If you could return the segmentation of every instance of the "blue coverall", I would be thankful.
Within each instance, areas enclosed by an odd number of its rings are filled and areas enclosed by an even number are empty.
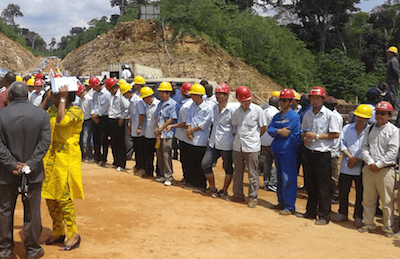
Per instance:
[[[272,151],[274,152],[275,164],[277,171],[278,184],[277,187],[277,196],[279,205],[284,205],[285,209],[294,212],[295,210],[295,203],[297,195],[297,150],[300,138],[300,118],[298,114],[291,109],[281,118],[282,112],[277,113],[273,118],[271,123],[268,128],[268,134],[275,138],[271,145]],[[277,134],[278,129],[287,128],[291,131],[290,135],[287,137]]]

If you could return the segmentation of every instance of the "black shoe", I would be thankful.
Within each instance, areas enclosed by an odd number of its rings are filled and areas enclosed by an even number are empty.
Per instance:
[[[316,219],[316,216],[311,215],[306,212],[307,213],[297,213],[296,216],[300,218],[311,219]]]
[[[65,239],[65,235],[62,235],[60,236],[56,239],[52,241],[50,239],[52,238],[50,237],[45,240],[45,244],[47,245],[51,245],[55,243],[63,243]]]
[[[376,209],[375,216],[382,216],[383,214],[382,210],[378,207]]]
[[[242,197],[232,196],[230,199],[230,201],[234,202],[243,203],[245,201],[244,197]]]
[[[315,221],[315,225],[326,225],[330,222],[328,220],[324,219],[319,219]]]
[[[79,248],[81,242],[81,238],[79,234],[78,239],[75,244],[71,246],[72,245],[68,245],[64,247],[60,247],[60,250],[63,251],[70,251],[74,249]]]
[[[276,204],[278,205],[274,205],[270,208],[272,209],[277,210],[284,210],[285,209],[285,205],[281,204]]]
[[[45,252],[44,251],[42,248],[36,255],[28,255],[27,258],[30,259],[37,259],[43,257]]]

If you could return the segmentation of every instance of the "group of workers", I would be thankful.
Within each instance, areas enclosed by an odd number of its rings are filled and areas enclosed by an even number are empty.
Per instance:
[[[251,209],[257,206],[259,182],[259,166],[260,150],[264,158],[264,188],[277,192],[278,204],[272,207],[279,210],[281,215],[295,215],[308,219],[315,219],[316,225],[325,225],[332,221],[348,221],[348,198],[352,181],[356,184],[356,201],[354,213],[354,223],[360,232],[375,231],[374,217],[379,198],[382,202],[383,228],[385,236],[393,236],[394,170],[399,147],[397,127],[389,122],[394,107],[382,98],[385,94],[377,88],[371,88],[366,96],[373,95],[376,102],[361,105],[355,110],[353,122],[343,127],[343,119],[336,109],[337,103],[336,99],[327,95],[323,87],[313,87],[309,93],[301,96],[293,90],[285,89],[280,92],[274,92],[267,105],[262,108],[252,102],[252,93],[248,87],[242,85],[235,90],[238,103],[227,102],[231,89],[226,83],[220,83],[213,94],[211,86],[205,81],[199,84],[184,83],[178,90],[168,82],[162,82],[157,89],[159,99],[155,97],[155,89],[145,86],[145,79],[138,75],[131,84],[123,80],[108,79],[103,83],[96,77],[89,78],[88,87],[80,86],[77,94],[80,98],[79,104],[85,116],[84,127],[93,129],[94,154],[92,154],[90,134],[82,131],[82,147],[83,161],[89,162],[94,161],[100,166],[106,166],[109,135],[114,159],[113,164],[117,171],[126,171],[126,159],[133,143],[136,164],[133,173],[146,178],[154,178],[168,187],[174,183],[172,163],[175,139],[179,145],[183,176],[182,185],[197,192],[208,192],[213,197],[228,197],[228,188],[233,180],[233,194],[230,201],[244,202],[243,183],[244,172],[247,171],[249,180],[248,205]],[[295,203],[297,195],[297,175],[302,164],[304,175],[304,183],[308,196],[306,213],[295,213]],[[217,190],[212,166],[222,157],[225,176],[222,190]],[[332,216],[331,202],[339,203],[339,212]],[[339,174],[338,161],[341,153],[343,154]],[[130,139],[125,138],[128,128]],[[95,91],[90,97],[90,88]],[[154,167],[154,156],[158,161]],[[376,171],[382,176],[377,178]]]
[[[327,95],[324,88],[317,86],[302,95],[291,89],[274,92],[266,105],[262,107],[252,102],[253,94],[247,86],[240,86],[235,90],[238,103],[227,102],[232,91],[227,83],[220,83],[213,92],[213,86],[203,79],[199,84],[183,83],[179,89],[174,82],[161,82],[156,89],[147,86],[143,76],[136,76],[131,84],[122,79],[91,77],[83,85],[79,84],[75,95],[64,86],[58,94],[51,94],[40,73],[25,82],[30,87],[26,97],[32,105],[41,107],[48,111],[53,135],[57,131],[60,139],[53,139],[48,154],[44,159],[46,174],[42,191],[53,219],[53,231],[46,244],[64,242],[64,223],[67,227],[68,238],[62,250],[67,251],[79,247],[81,239],[77,232],[74,211],[66,216],[64,211],[73,207],[73,198],[83,197],[80,172],[76,174],[79,184],[75,186],[81,193],[64,192],[58,196],[66,197],[68,201],[60,200],[64,207],[50,204],[55,199],[48,191],[51,155],[59,154],[60,144],[70,130],[71,138],[80,135],[81,161],[89,163],[94,162],[103,167],[109,167],[107,163],[109,143],[112,151],[113,159],[112,165],[118,172],[127,172],[126,161],[134,155],[135,161],[134,174],[146,178],[152,178],[168,187],[175,183],[172,162],[178,147],[183,176],[180,184],[196,192],[206,192],[215,198],[222,198],[241,203],[246,202],[243,187],[244,173],[248,173],[248,207],[255,208],[258,202],[259,176],[259,158],[264,157],[263,177],[264,189],[276,192],[278,203],[271,207],[283,215],[295,215],[302,218],[315,220],[315,225],[327,225],[331,220],[338,222],[348,221],[349,193],[354,180],[356,195],[353,217],[355,226],[360,233],[380,231],[373,217],[380,212],[383,218],[382,233],[388,237],[394,237],[394,196],[396,180],[395,170],[399,151],[399,129],[389,121],[394,111],[398,109],[397,89],[399,81],[389,80],[385,84],[369,89],[367,93],[367,103],[359,105],[354,112],[353,121],[345,125],[342,117],[337,110],[337,100]],[[10,96],[17,93],[26,98],[22,84],[16,85],[11,93],[8,92],[13,81],[23,81],[20,76],[10,78],[6,76],[3,80],[4,87],[0,93],[0,109],[10,104]],[[295,204],[298,190],[297,179],[301,166],[304,176],[304,187],[308,195],[305,214],[296,212]],[[225,175],[222,189],[218,190],[212,168],[221,156]],[[395,46],[388,49],[388,72],[399,72]],[[7,253],[3,258],[9,258],[12,246],[2,246],[2,234],[0,230],[0,255]],[[39,258],[45,254],[39,246],[33,253],[29,258]],[[19,177],[24,164],[19,163],[12,173]],[[331,209],[331,203],[339,203],[339,210],[334,214]],[[229,197],[228,188],[233,181],[233,195]],[[73,187],[61,182],[62,191]],[[60,166],[65,159],[58,155]],[[65,216],[59,216],[56,207]]]

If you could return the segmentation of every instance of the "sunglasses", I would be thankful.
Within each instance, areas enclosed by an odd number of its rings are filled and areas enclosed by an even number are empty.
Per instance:
[[[389,113],[384,111],[376,111],[375,114],[378,115],[389,115]]]
[[[279,99],[280,102],[290,102],[290,100],[288,99]]]

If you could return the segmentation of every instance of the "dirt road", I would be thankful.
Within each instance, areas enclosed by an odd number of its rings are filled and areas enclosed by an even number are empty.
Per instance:
[[[252,210],[245,205],[196,193],[178,186],[165,186],[150,179],[143,179],[132,174],[132,170],[127,173],[117,172],[111,168],[101,168],[94,164],[83,164],[82,168],[86,200],[76,200],[76,206],[78,229],[82,239],[81,248],[68,252],[58,251],[58,246],[44,246],[46,258],[156,258],[197,258],[201,259],[216,258],[380,258],[400,258],[400,240],[385,237],[379,234],[360,234],[353,226],[353,221],[340,224],[331,223],[325,226],[317,226],[310,220],[300,219],[293,215],[283,216],[269,207],[277,201],[275,193],[259,189],[259,206]],[[16,210],[14,233],[16,245],[14,252],[18,258],[25,258],[25,251],[21,242],[22,216],[23,216],[20,198]],[[42,214],[44,231],[42,241],[50,234],[51,220],[43,199],[42,206]],[[224,174],[219,160],[216,170],[217,187],[222,188]],[[304,212],[305,203],[304,194],[300,193],[296,203],[297,211]],[[179,162],[174,161],[175,179],[180,180],[182,176]],[[134,161],[128,161],[128,169],[133,167]],[[338,206],[333,205],[332,209],[337,212]],[[247,184],[244,191],[247,193]]]

